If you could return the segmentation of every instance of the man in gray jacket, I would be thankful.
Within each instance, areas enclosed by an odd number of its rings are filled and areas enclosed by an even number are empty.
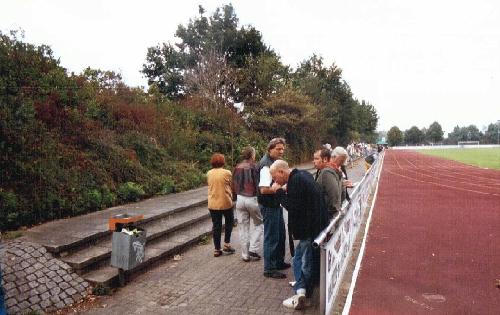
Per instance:
[[[342,175],[337,169],[333,168],[330,162],[331,156],[330,150],[324,148],[317,150],[314,154],[314,158],[313,163],[317,171],[315,179],[321,191],[328,210],[328,215],[330,220],[337,215],[341,208],[342,180]]]

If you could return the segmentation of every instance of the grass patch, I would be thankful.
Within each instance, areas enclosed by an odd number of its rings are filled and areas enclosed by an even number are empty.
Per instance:
[[[0,235],[0,239],[9,240],[15,239],[20,237],[24,235],[23,234],[21,231],[7,231],[9,232],[5,232],[1,234]]]
[[[500,169],[500,148],[458,148],[454,149],[436,149],[416,150],[423,154],[439,157],[464,163],[465,164],[477,166],[490,169]]]

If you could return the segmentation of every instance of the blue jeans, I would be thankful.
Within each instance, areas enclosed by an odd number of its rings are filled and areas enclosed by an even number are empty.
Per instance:
[[[264,227],[263,258],[264,256],[264,272],[274,271],[280,268],[284,264],[285,250],[285,244],[286,234],[283,216],[283,210],[281,207],[277,208],[270,208],[259,204],[263,219]]]
[[[0,267],[0,315],[6,315],[5,302],[4,292],[2,284],[2,276],[1,265]]]
[[[303,240],[300,240],[298,244],[295,248],[295,255],[293,259],[293,270],[296,283],[294,287],[295,292],[300,289],[306,290],[306,293],[310,291],[312,287],[313,265],[313,254],[312,239],[307,239]]]

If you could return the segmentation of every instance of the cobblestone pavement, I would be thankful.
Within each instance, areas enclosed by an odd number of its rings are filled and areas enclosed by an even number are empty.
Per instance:
[[[6,292],[6,303],[8,314],[23,314],[30,311],[53,310],[65,307],[78,301],[87,295],[86,290],[90,285],[76,274],[71,272],[71,268],[66,264],[55,258],[40,245],[16,240],[0,243],[0,259],[3,276],[3,285]]]
[[[262,261],[242,262],[239,252],[232,255],[224,255],[217,258],[213,258],[213,245],[210,243],[193,247],[183,254],[180,261],[171,260],[139,276],[109,297],[105,297],[100,300],[97,308],[86,311],[85,314],[259,314],[287,314],[295,312],[282,306],[282,301],[293,294],[292,288],[288,286],[288,281],[293,281],[293,275],[291,269],[287,270],[288,278],[279,280],[264,278]],[[314,305],[303,311],[294,311],[298,314],[318,314],[318,307]],[[233,233],[232,244],[239,250],[237,228]],[[287,260],[291,260],[289,255],[287,250]]]

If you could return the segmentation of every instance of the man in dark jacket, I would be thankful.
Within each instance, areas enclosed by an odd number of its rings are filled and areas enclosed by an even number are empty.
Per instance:
[[[264,276],[277,279],[286,278],[286,275],[279,270],[289,269],[290,265],[284,261],[285,255],[285,246],[286,234],[282,208],[276,194],[276,186],[273,186],[273,181],[270,172],[270,166],[275,160],[283,158],[286,143],[284,138],[274,138],[268,143],[267,152],[259,163],[258,204],[263,217],[264,233],[263,251],[264,261]]]
[[[276,188],[276,193],[279,198],[280,202],[288,211],[288,226],[294,239],[299,241],[295,251],[295,255],[293,259],[293,270],[296,282],[294,288],[296,294],[283,302],[284,306],[295,309],[300,309],[304,307],[306,295],[310,296],[313,286],[313,275],[319,272],[319,266],[314,263],[312,243],[314,239],[328,224],[328,218],[327,213],[322,201],[322,196],[315,182],[313,177],[309,172],[296,169],[291,170],[286,162],[282,160],[277,160],[271,165],[270,169],[271,175],[274,181],[273,187]],[[282,187],[286,184],[286,192]]]

